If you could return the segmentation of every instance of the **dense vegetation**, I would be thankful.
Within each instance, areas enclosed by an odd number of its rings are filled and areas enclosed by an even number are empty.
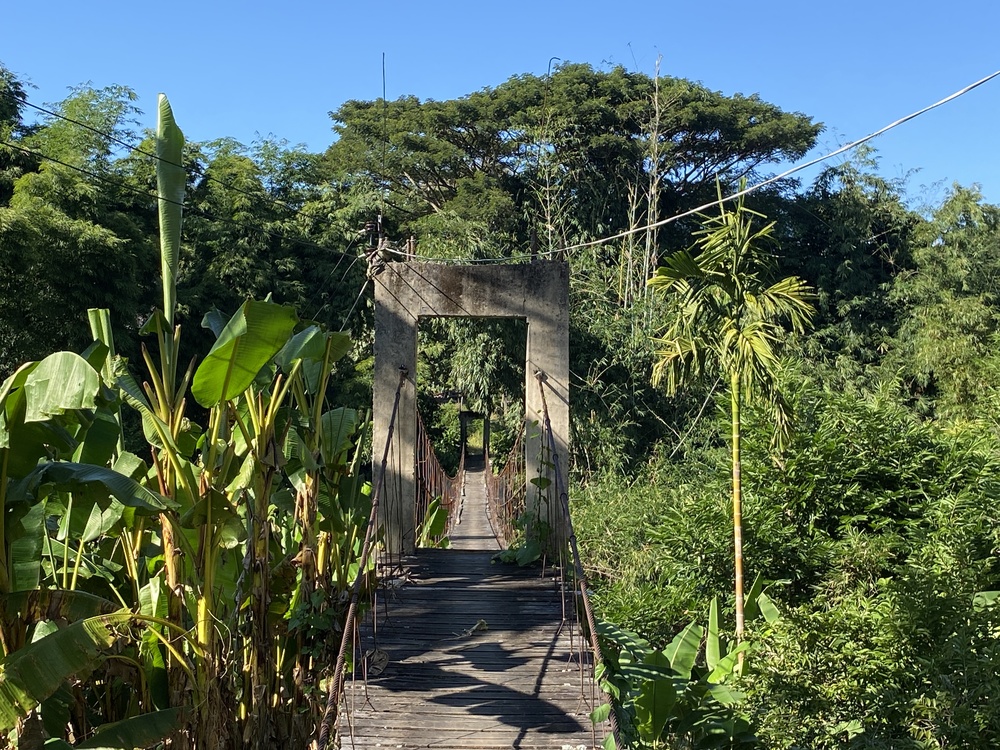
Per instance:
[[[366,223],[381,215],[390,258],[410,236],[423,258],[528,262],[535,257],[564,257],[571,265],[571,355],[576,523],[602,618],[620,627],[607,631],[611,653],[651,654],[703,623],[717,600],[722,642],[734,632],[731,383],[723,365],[708,360],[671,395],[652,383],[655,338],[669,337],[684,313],[675,293],[655,294],[646,282],[677,251],[692,247],[706,217],[694,216],[649,228],[806,153],[822,128],[809,118],[752,97],[726,96],[684,80],[566,64],[547,77],[526,76],[450,101],[347,102],[331,113],[337,138],[324,154],[312,154],[276,141],[189,143],[183,153],[188,205],[178,259],[176,316],[185,329],[176,361],[204,356],[215,337],[197,324],[215,308],[229,316],[251,297],[289,306],[327,330],[349,330],[357,347],[337,363],[323,400],[360,408],[366,402],[372,325],[365,277]],[[776,442],[773,403],[749,401],[742,412],[743,539],[747,582],[758,578],[779,616],[747,618],[743,669],[724,674],[727,693],[691,689],[710,682],[705,644],[685,669],[690,681],[668,720],[654,722],[620,684],[623,722],[637,744],[704,748],[756,741],[766,748],[896,748],[991,747],[1000,744],[1000,611],[1000,525],[995,501],[1000,485],[997,424],[1000,208],[985,203],[974,187],[955,186],[941,203],[920,214],[907,206],[903,185],[879,177],[875,153],[862,151],[803,186],[791,180],[747,196],[746,206],[775,222],[761,281],[797,277],[813,292],[811,325],[778,327],[772,336],[783,352],[770,385],[790,406],[787,438]],[[0,68],[0,380],[56,350],[85,351],[92,341],[86,309],[109,308],[117,348],[133,367],[143,364],[141,328],[159,302],[155,142],[135,129],[135,95],[125,87],[81,88],[36,121],[22,84]],[[497,440],[508,440],[521,396],[523,333],[502,325],[455,322],[430,324],[422,333],[421,372],[425,417],[437,435],[455,434],[454,409],[441,394],[462,393],[470,409],[494,414]],[[46,586],[60,589],[66,568],[52,565],[39,573]],[[130,442],[142,440],[139,423],[125,420]],[[637,231],[610,242],[585,244],[631,229]],[[192,418],[211,425],[211,406]],[[17,539],[4,539],[7,560]]]

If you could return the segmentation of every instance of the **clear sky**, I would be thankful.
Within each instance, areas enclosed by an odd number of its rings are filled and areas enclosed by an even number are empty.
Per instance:
[[[501,3],[385,0],[381,2],[181,0],[168,4],[116,0],[7,0],[0,21],[0,62],[33,86],[31,100],[50,103],[64,98],[68,86],[125,84],[139,93],[144,125],[154,126],[156,93],[167,92],[180,125],[191,141],[230,136],[246,143],[268,133],[319,152],[334,139],[328,113],[348,99],[376,99],[382,94],[382,53],[386,55],[386,91],[390,99],[409,94],[437,100],[457,97],[524,73],[544,74],[551,58],[652,72],[659,56],[663,74],[693,79],[724,93],[755,93],[785,109],[806,113],[826,126],[815,156],[852,141],[1000,69],[1000,2],[996,0],[743,0],[627,2],[511,0]],[[875,140],[882,174],[893,179],[918,168],[907,183],[912,203],[937,202],[953,181],[980,184],[988,201],[1000,204],[1000,78]]]

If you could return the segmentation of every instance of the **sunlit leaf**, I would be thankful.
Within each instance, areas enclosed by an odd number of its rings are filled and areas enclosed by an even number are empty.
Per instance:
[[[192,384],[191,391],[198,403],[207,408],[233,398],[243,392],[254,380],[259,372],[284,345],[294,327],[297,317],[292,308],[271,303],[248,300],[237,312],[223,330],[209,353],[196,370]]]
[[[179,261],[184,197],[187,175],[183,165],[184,136],[176,123],[167,97],[161,93],[158,98],[158,114],[156,138],[156,163],[161,260],[161,275],[163,290],[163,308],[168,330],[173,328],[176,303],[176,278]]]
[[[48,356],[29,372],[24,382],[26,402],[25,422],[42,421],[70,410],[93,408],[101,385],[100,374],[81,356],[72,352],[62,351]]]

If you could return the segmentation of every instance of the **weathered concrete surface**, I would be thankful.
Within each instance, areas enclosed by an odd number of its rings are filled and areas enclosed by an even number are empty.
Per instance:
[[[561,467],[568,466],[569,427],[568,318],[569,266],[564,262],[542,261],[529,264],[457,266],[453,265],[392,263],[375,280],[375,361],[373,411],[373,444],[375,461],[379,464],[385,449],[400,369],[405,370],[380,515],[390,553],[412,554],[415,546],[415,513],[416,367],[417,329],[420,319],[436,317],[513,317],[527,320],[527,343],[525,377],[526,423],[525,453],[527,476],[540,476],[542,404],[535,372],[546,374],[546,397]],[[530,509],[540,501],[536,486],[529,484],[527,501]],[[556,508],[541,510],[553,528],[556,524]]]

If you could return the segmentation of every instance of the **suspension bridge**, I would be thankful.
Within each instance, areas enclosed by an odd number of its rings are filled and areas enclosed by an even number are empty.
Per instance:
[[[619,748],[613,725],[593,722],[589,715],[606,700],[595,683],[594,671],[601,658],[587,588],[573,530],[565,471],[568,425],[568,395],[566,387],[565,329],[532,347],[531,332],[549,334],[565,320],[565,307],[532,293],[508,275],[498,298],[496,280],[482,269],[424,268],[395,269],[396,278],[381,284],[394,324],[406,319],[407,289],[433,310],[476,316],[483,312],[483,298],[493,305],[485,312],[524,316],[530,325],[526,358],[525,428],[508,456],[494,462],[486,439],[480,452],[462,447],[462,460],[454,478],[443,471],[416,411],[409,331],[397,331],[388,350],[379,348],[379,307],[376,311],[375,457],[372,513],[358,568],[376,570],[379,583],[363,617],[358,617],[361,575],[353,588],[331,695],[319,747],[336,738],[342,748],[551,748],[558,750],[604,747],[607,737]],[[537,292],[540,276],[560,295],[566,292],[565,264],[546,263],[512,269]],[[447,512],[447,527],[433,534],[419,521],[430,518],[438,506]],[[498,553],[516,543],[533,565],[498,560]],[[422,315],[411,297],[408,311],[411,329]],[[539,361],[553,365],[554,373],[538,368]],[[386,388],[389,373],[395,381],[392,392]]]

